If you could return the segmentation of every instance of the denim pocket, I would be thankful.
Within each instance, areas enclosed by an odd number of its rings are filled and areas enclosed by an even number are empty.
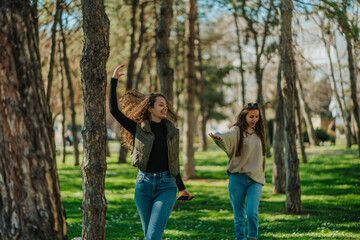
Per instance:
[[[142,173],[138,173],[136,180],[136,183],[140,183],[144,181],[144,179],[145,175]]]
[[[176,178],[175,177],[171,177],[167,175],[166,175],[162,177],[162,181],[165,183],[175,183],[176,182]]]

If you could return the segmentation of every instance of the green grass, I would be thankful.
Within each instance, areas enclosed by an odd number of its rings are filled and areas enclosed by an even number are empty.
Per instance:
[[[260,212],[259,239],[360,239],[360,161],[356,154],[357,145],[348,151],[344,151],[344,144],[333,146],[322,146],[309,149],[308,160],[307,164],[300,163],[301,197],[303,213],[298,215],[287,214],[285,210],[285,195],[272,195],[271,175],[272,171],[272,159],[267,159],[266,174],[267,183],[263,189],[260,205]],[[215,239],[234,239],[233,220],[232,210],[227,192],[228,177],[225,172],[227,160],[226,155],[214,145],[206,152],[195,152],[197,179],[184,182],[188,191],[197,196],[191,202],[183,203],[178,202],[177,208],[171,215],[164,234],[163,239]],[[106,218],[106,239],[141,239],[143,235],[140,220],[133,199],[137,169],[127,164],[116,164],[118,154],[114,153],[107,160],[106,187],[106,195],[108,206]],[[80,167],[74,167],[72,156],[67,154],[67,164],[58,163],[58,170],[60,182],[61,194],[66,211],[69,239],[81,236],[81,219],[82,183]],[[118,149],[115,143],[112,149]]]

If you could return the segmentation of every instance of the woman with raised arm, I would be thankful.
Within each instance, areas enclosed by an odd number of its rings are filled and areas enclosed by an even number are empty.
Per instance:
[[[222,133],[208,134],[218,146],[225,151],[229,159],[227,166],[227,172],[229,176],[229,194],[234,214],[234,223],[236,240],[246,240],[245,229],[245,220],[247,215],[248,225],[248,232],[247,237],[251,239],[258,239],[258,211],[262,187],[265,183],[265,154],[266,152],[264,122],[259,107],[257,103],[247,103],[243,108],[237,118],[236,123],[232,126],[228,132]]]
[[[164,95],[157,93],[152,93],[146,96],[136,91],[128,91],[120,99],[121,112],[119,109],[116,94],[116,89],[119,77],[125,75],[119,72],[125,65],[120,65],[115,68],[111,81],[109,96],[109,104],[110,112],[117,120],[121,125],[123,143],[131,150],[131,164],[139,169],[136,181],[135,194],[135,203],[140,216],[145,237],[146,240],[155,239],[161,239],[167,222],[176,200],[177,187],[180,192],[179,196],[186,201],[193,197],[186,190],[180,175],[179,152],[179,130],[175,127],[173,123],[176,119],[176,115],[169,105],[167,100]]]

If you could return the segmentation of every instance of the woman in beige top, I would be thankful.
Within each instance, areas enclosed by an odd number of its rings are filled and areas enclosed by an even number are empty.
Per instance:
[[[237,118],[236,123],[232,126],[228,132],[222,133],[209,134],[218,146],[224,150],[228,156],[229,160],[227,167],[227,172],[230,176],[229,181],[229,194],[234,214],[234,223],[236,240],[246,240],[245,229],[245,218],[248,217],[248,232],[247,237],[251,239],[258,239],[258,210],[262,188],[265,183],[265,155],[266,151],[265,140],[265,132],[263,119],[259,107],[257,103],[248,103],[241,111]]]

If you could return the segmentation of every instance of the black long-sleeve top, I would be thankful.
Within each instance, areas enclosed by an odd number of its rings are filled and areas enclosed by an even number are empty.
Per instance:
[[[155,137],[146,170],[146,172],[158,172],[169,171],[168,160],[168,151],[166,138],[167,134],[165,122],[163,121],[158,123],[151,121],[150,123],[151,131],[154,133]],[[109,106],[111,114],[115,117],[120,124],[131,134],[135,137],[137,123],[131,119],[126,116],[119,110],[117,102],[116,90],[118,79],[112,78],[111,79],[109,97]],[[179,173],[176,177],[176,181],[179,191],[186,189]]]

